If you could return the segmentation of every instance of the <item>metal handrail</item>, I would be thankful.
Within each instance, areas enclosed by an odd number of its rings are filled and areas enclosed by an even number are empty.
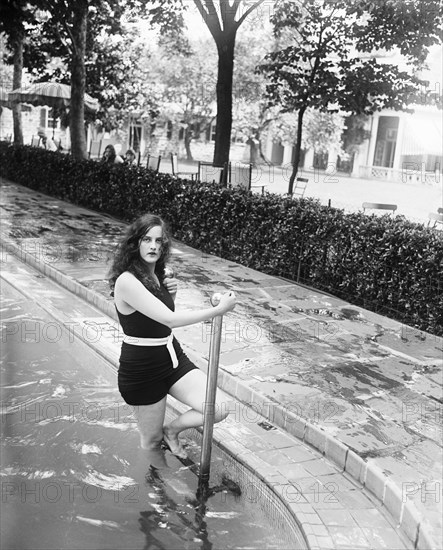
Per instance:
[[[199,479],[199,483],[207,483],[209,479],[213,432],[214,419],[215,415],[215,406],[220,348],[223,316],[219,315],[212,318],[207,380],[203,428],[203,435],[201,451]],[[219,303],[221,296],[218,292],[211,297],[211,303],[214,307]]]

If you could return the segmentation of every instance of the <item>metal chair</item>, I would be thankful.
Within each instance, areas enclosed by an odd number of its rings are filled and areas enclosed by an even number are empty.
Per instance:
[[[390,211],[393,215],[397,209],[397,205],[395,204],[377,203],[366,202],[362,203],[363,212],[364,212],[369,209],[380,210],[385,210]]]
[[[295,181],[295,185],[292,192],[292,196],[296,195],[297,196],[303,199],[309,180],[308,178],[301,177],[297,177]]]
[[[443,228],[443,208],[439,208],[437,213],[429,213],[428,218],[429,218],[428,225],[429,226],[433,220],[433,222],[434,222],[432,227],[442,226],[440,227]]]
[[[222,183],[223,179],[224,169],[225,168],[214,166],[211,162],[199,161],[198,164],[197,181],[207,183]]]
[[[146,168],[147,168],[154,171],[155,172],[159,172],[161,160],[161,155],[156,156],[148,154],[147,157]]]
[[[98,141],[91,140],[88,154],[88,158],[91,159],[95,159],[100,158],[101,147],[102,145],[102,140]]]
[[[252,164],[242,164],[237,162],[233,164],[231,161],[228,165],[228,182],[233,186],[237,186],[248,189],[251,189],[252,171]]]
[[[39,136],[35,136],[33,135],[31,139],[31,146],[35,147],[39,147],[41,139],[41,137]]]
[[[253,165],[250,163],[246,164],[242,163],[233,163],[229,162],[228,165],[228,174],[227,183],[233,187],[238,186],[250,190],[253,188],[261,188],[263,195],[266,185],[252,185],[252,171]]]
[[[184,177],[181,179],[191,179],[193,182],[195,177],[197,177],[198,173],[196,172],[185,172],[179,171],[178,166],[178,155],[175,153],[171,153],[171,161],[172,175],[177,178]]]

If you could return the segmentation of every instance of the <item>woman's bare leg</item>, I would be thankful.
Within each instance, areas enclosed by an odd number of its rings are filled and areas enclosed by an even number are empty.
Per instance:
[[[163,428],[164,438],[173,453],[179,456],[186,456],[178,437],[179,433],[187,429],[199,427],[203,424],[206,391],[207,377],[202,371],[195,369],[186,374],[171,387],[169,393],[175,398],[181,402],[191,407],[190,411],[187,411]],[[230,410],[234,410],[232,399],[220,390],[217,390],[217,395],[215,411],[215,422],[219,422],[227,417]]]
[[[163,425],[165,416],[166,402],[166,396],[160,401],[151,405],[135,406],[134,411],[137,421],[141,439],[140,444],[142,449],[146,449],[151,450],[159,447],[163,437]]]

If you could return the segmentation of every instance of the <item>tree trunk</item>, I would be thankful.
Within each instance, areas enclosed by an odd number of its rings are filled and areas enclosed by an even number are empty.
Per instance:
[[[86,79],[85,68],[85,56],[88,2],[81,0],[77,0],[73,9],[74,13],[72,30],[73,42],[73,49],[71,71],[71,94],[70,117],[71,151],[73,157],[80,160],[87,158],[86,145],[86,140],[84,116],[84,99]]]
[[[294,182],[297,175],[300,161],[301,141],[302,136],[303,118],[305,112],[305,108],[301,108],[298,113],[297,128],[297,135],[295,145],[295,154],[293,164],[293,170],[289,181],[288,194],[292,196],[294,186]]]
[[[191,144],[192,137],[193,131],[192,133],[192,129],[189,124],[185,129],[184,134],[184,143],[187,159],[189,161],[193,161],[193,158],[190,146]]]
[[[259,141],[257,138],[257,134],[254,134],[254,137],[250,137],[247,141],[246,143],[249,147],[249,163],[256,164],[259,152],[258,147]]]
[[[23,35],[19,34],[14,42],[13,61],[13,89],[21,88],[22,84],[23,62]],[[14,103],[12,108],[14,137],[14,144],[19,145],[23,145],[23,136],[21,112],[21,103]]]
[[[217,100],[217,125],[213,164],[216,166],[222,166],[229,161],[230,147],[232,124],[232,96],[235,40],[235,33],[231,33],[227,36],[222,36],[217,40],[218,58],[218,73],[216,90]]]

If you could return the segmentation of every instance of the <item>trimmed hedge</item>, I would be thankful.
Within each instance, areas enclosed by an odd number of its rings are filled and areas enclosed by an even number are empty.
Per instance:
[[[27,146],[16,146],[0,141],[0,163],[2,176],[38,191],[130,221],[140,214],[148,211],[157,213],[169,222],[174,237],[204,252],[214,254],[266,273],[288,278],[333,294],[350,302],[393,318],[406,324],[437,335],[443,335],[443,248],[442,233],[426,226],[410,222],[402,216],[377,216],[360,213],[348,214],[342,210],[323,206],[313,199],[292,199],[272,194],[259,195],[242,190],[175,179],[167,174],[158,174],[144,168],[129,168],[119,165],[109,167],[95,161],[76,161],[70,156]]]

